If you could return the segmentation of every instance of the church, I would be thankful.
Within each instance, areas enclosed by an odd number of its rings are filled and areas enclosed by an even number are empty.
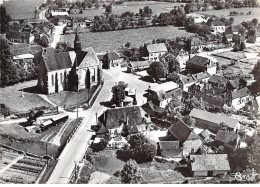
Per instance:
[[[37,88],[46,94],[58,93],[62,91],[78,91],[84,89],[89,89],[93,86],[99,84],[102,79],[102,66],[96,54],[92,48],[87,48],[82,50],[81,44],[78,33],[76,32],[74,43],[74,49],[64,52],[56,53],[53,48],[45,48],[36,55],[35,60],[39,67]]]

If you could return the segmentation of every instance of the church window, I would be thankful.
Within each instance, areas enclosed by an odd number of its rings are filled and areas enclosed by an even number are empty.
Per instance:
[[[60,81],[62,84],[63,81],[63,77],[61,72],[60,74]]]
[[[52,81],[52,85],[54,85],[54,75],[51,76]]]

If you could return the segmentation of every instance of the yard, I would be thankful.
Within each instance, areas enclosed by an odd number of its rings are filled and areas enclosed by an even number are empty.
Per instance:
[[[10,109],[11,113],[20,112],[25,112],[36,107],[46,106],[47,107],[51,106],[51,105],[35,93],[27,92],[26,89],[36,86],[37,82],[36,80],[31,80],[33,81],[28,81],[3,88],[0,89],[0,103],[2,103],[6,105],[6,107]],[[24,97],[21,97],[23,93]]]
[[[80,38],[83,48],[89,47],[93,47],[96,52],[116,50],[120,49],[120,47],[124,46],[129,41],[132,47],[139,47],[145,43],[151,43],[153,39],[163,38],[168,39],[179,37],[186,37],[194,35],[174,26],[168,26],[164,27],[154,27],[134,29],[122,30],[117,31],[101,32],[92,33],[94,32],[80,33]],[[75,36],[74,34],[68,34],[66,35],[61,35],[61,41],[67,41],[72,47]]]
[[[141,1],[137,2],[124,2],[123,4],[119,5],[112,5],[112,14],[119,15],[127,11],[132,11],[130,12],[138,13],[139,11],[139,9],[143,9],[145,6],[149,6],[152,10],[154,12],[152,13],[157,15],[163,12],[168,12],[174,8],[176,6],[180,6],[181,4],[185,5],[185,3],[175,3],[167,2],[149,1]],[[104,12],[105,14],[105,9],[102,7],[98,8],[100,9],[96,9],[93,7],[90,9],[85,10],[84,9],[83,14],[72,14],[69,16],[76,17],[85,17],[88,19],[93,19],[95,15],[96,16],[101,16]]]
[[[47,130],[42,132],[43,133],[27,132],[23,127],[18,124],[0,125],[0,141],[1,143],[12,147],[18,149],[31,153],[38,155],[45,155],[47,154],[56,157],[63,148],[67,140],[75,128],[80,122],[81,118],[69,122],[61,125],[52,127]]]
[[[256,19],[260,20],[260,16],[259,11],[260,13],[260,8],[255,8],[246,7],[242,8],[238,8],[228,9],[218,10],[214,10],[199,12],[200,13],[206,15],[213,15],[215,16],[228,18],[233,17],[234,19],[234,24],[238,24],[245,21],[250,21],[255,18],[258,18]],[[243,15],[233,16],[229,16],[229,14],[231,11],[235,11],[241,13],[239,12],[243,12]],[[250,11],[251,11],[251,15],[245,15]]]
[[[91,97],[95,91],[97,87],[98,86],[94,86],[88,91],[87,89],[83,90],[81,90],[78,92],[63,91],[63,92],[52,94],[47,96],[50,101],[59,106],[64,106],[64,104],[66,108],[68,108],[72,106],[80,105],[87,102]]]

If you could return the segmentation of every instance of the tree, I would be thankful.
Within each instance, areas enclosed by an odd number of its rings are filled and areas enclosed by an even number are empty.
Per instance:
[[[252,23],[255,25],[253,26],[257,26],[258,22],[258,19],[254,18],[252,21]]]
[[[186,115],[186,117],[185,115],[183,119],[184,123],[185,123],[190,126],[193,127],[195,126],[195,122],[196,122],[194,118],[193,119],[190,115]]]
[[[165,65],[161,62],[153,62],[147,70],[147,72],[149,75],[157,80],[159,80],[161,78],[165,78],[167,73],[167,71]]]
[[[167,81],[171,81],[176,82],[179,80],[179,76],[177,72],[173,72],[167,75]]]
[[[59,42],[56,44],[55,51],[56,53],[65,52],[67,51],[70,46],[69,43],[65,42]]]
[[[0,6],[0,15],[1,19],[0,24],[0,33],[5,33],[9,30],[9,26],[8,24],[11,20],[11,18],[8,14],[7,16],[6,9],[2,6]]]
[[[239,30],[239,34],[244,35],[246,31],[246,28],[244,26],[240,25]]]
[[[166,107],[166,116],[168,120],[175,122],[180,119],[182,118],[182,113],[181,115],[183,108],[183,103],[179,98],[173,97],[169,104]]]
[[[165,64],[165,68],[166,67],[168,71],[166,72],[170,73],[174,72],[174,71],[178,73],[180,70],[180,66],[179,62],[176,57],[175,57],[173,53],[170,53],[168,52],[166,53],[160,57],[160,61],[167,63]]]
[[[246,47],[245,42],[241,42],[240,49],[240,51],[244,51],[242,50],[246,49]]]
[[[39,42],[37,43],[43,47],[48,47],[49,45],[49,41],[47,37],[46,36],[42,36],[39,41]]]
[[[248,155],[249,167],[253,168],[258,172],[260,172],[260,146],[259,148],[260,142],[260,131],[258,128],[250,143],[248,149],[249,147],[248,152],[249,154]]]
[[[131,184],[136,184],[140,182],[142,178],[140,170],[138,165],[135,160],[130,159],[130,160],[126,162],[126,163],[123,167],[122,171],[121,172],[121,179],[122,183]]]
[[[184,7],[184,10],[186,14],[190,14],[188,13],[195,11],[193,9],[193,5],[191,3],[187,3]]]
[[[147,162],[152,161],[156,153],[156,146],[149,141],[143,134],[133,134],[135,135],[131,135],[128,143],[130,144],[131,152],[131,157],[137,161],[138,162]]]
[[[112,6],[111,5],[107,5],[105,9],[105,12],[109,14],[113,13],[112,12]]]
[[[112,103],[117,105],[117,106],[124,101],[125,97],[125,91],[126,85],[120,82],[119,84],[112,87],[112,91],[113,95],[111,101]]]

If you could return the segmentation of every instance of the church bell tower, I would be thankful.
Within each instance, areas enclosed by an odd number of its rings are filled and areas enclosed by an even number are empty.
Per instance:
[[[76,33],[74,41],[74,50],[76,53],[76,54],[81,51],[82,51],[81,43],[79,38],[78,31],[78,27],[76,30]]]

